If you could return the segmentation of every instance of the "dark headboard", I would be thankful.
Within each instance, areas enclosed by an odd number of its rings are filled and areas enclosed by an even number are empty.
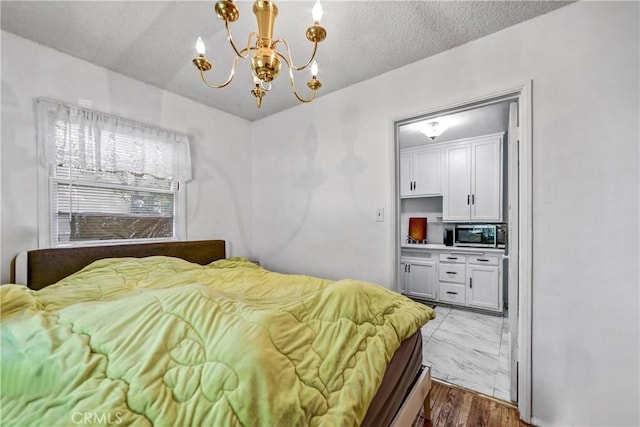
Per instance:
[[[56,282],[80,270],[91,263],[99,259],[125,257],[169,256],[181,258],[194,263],[204,265],[226,257],[225,240],[202,240],[200,241],[182,241],[155,243],[127,244],[112,246],[101,246],[47,249],[27,251],[27,283],[28,287],[35,290],[43,288]]]

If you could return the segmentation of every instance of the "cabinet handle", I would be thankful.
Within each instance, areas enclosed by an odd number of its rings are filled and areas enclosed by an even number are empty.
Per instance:
[[[445,293],[453,295],[457,295],[458,293],[456,292],[448,291]]]
[[[488,259],[478,258],[477,261],[482,262],[489,262],[490,260]]]
[[[409,263],[408,268],[408,272],[411,273],[411,266]]]
[[[475,196],[473,193],[471,196],[471,203],[474,204],[475,204]]]
[[[469,206],[470,202],[470,195],[468,195],[467,198],[467,203]]]
[[[447,257],[448,260],[456,260],[459,258],[455,257]]]
[[[417,185],[416,181],[413,181],[413,190],[415,190],[417,186]]]
[[[455,274],[453,275],[457,274],[457,272],[447,271],[445,272],[448,274]]]
[[[472,278],[471,277],[469,282],[470,284],[470,288],[472,288]]]

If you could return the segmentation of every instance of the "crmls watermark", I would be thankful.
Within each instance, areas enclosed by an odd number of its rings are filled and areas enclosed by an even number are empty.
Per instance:
[[[83,412],[74,412],[71,417],[74,424],[101,425],[105,425],[120,424],[122,421],[122,412],[116,412],[115,414],[109,413]]]

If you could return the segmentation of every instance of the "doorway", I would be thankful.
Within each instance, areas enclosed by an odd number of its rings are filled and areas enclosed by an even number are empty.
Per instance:
[[[395,169],[394,262],[397,286],[396,290],[436,307],[438,317],[423,335],[427,340],[424,349],[437,351],[437,338],[430,346],[428,339],[436,336],[438,328],[453,330],[474,318],[479,322],[493,325],[499,335],[495,360],[488,360],[494,375],[501,369],[508,369],[508,378],[493,379],[493,391],[477,390],[493,397],[517,403],[522,420],[529,422],[531,406],[531,363],[530,358],[531,324],[530,312],[531,300],[531,192],[530,83],[519,88],[441,108],[394,122]],[[500,160],[500,212],[495,216],[495,203],[483,206],[482,213],[462,220],[448,212],[447,197],[455,190],[447,186],[450,181],[446,175],[453,162],[453,147],[483,143],[482,137],[501,137]],[[472,282],[475,270],[473,264],[459,265],[442,263],[444,255],[454,247],[446,248],[447,230],[459,223],[502,224],[502,253],[476,247],[471,251],[459,251],[468,264],[474,253],[500,255],[500,265],[484,269],[495,277],[499,270],[499,294],[488,292],[490,301],[500,301],[487,305],[488,309],[479,308],[469,291],[460,299],[459,293],[451,300],[450,295],[465,287],[455,282],[462,276],[460,283]],[[414,259],[416,271],[425,272],[418,277],[433,283],[418,291],[407,287],[407,267],[407,256],[419,255],[421,250],[407,243],[409,217],[423,219],[427,222],[426,243],[431,251],[429,260]],[[414,172],[407,173],[409,162],[407,154],[414,151],[425,158],[430,152],[441,153],[442,187],[427,185],[428,190],[414,191],[418,187],[425,189],[412,176]],[[437,176],[437,154],[432,156],[427,176]],[[467,204],[473,210],[474,192],[469,191]],[[460,378],[459,373],[448,377],[453,383]],[[455,280],[444,277],[448,273],[457,275]],[[433,368],[435,379],[442,373]],[[449,266],[440,273],[439,266]],[[488,178],[478,175],[479,182]],[[432,147],[425,151],[419,146]],[[484,347],[489,340],[481,340]],[[474,388],[469,383],[460,385]],[[475,360],[483,358],[476,353]]]

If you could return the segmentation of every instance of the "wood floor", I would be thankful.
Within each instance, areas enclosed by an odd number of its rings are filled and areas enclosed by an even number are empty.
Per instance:
[[[430,423],[419,417],[412,427],[472,426],[477,427],[483,426],[492,427],[523,427],[529,425],[519,420],[517,408],[463,388],[433,380],[431,392],[431,406],[432,410]]]

